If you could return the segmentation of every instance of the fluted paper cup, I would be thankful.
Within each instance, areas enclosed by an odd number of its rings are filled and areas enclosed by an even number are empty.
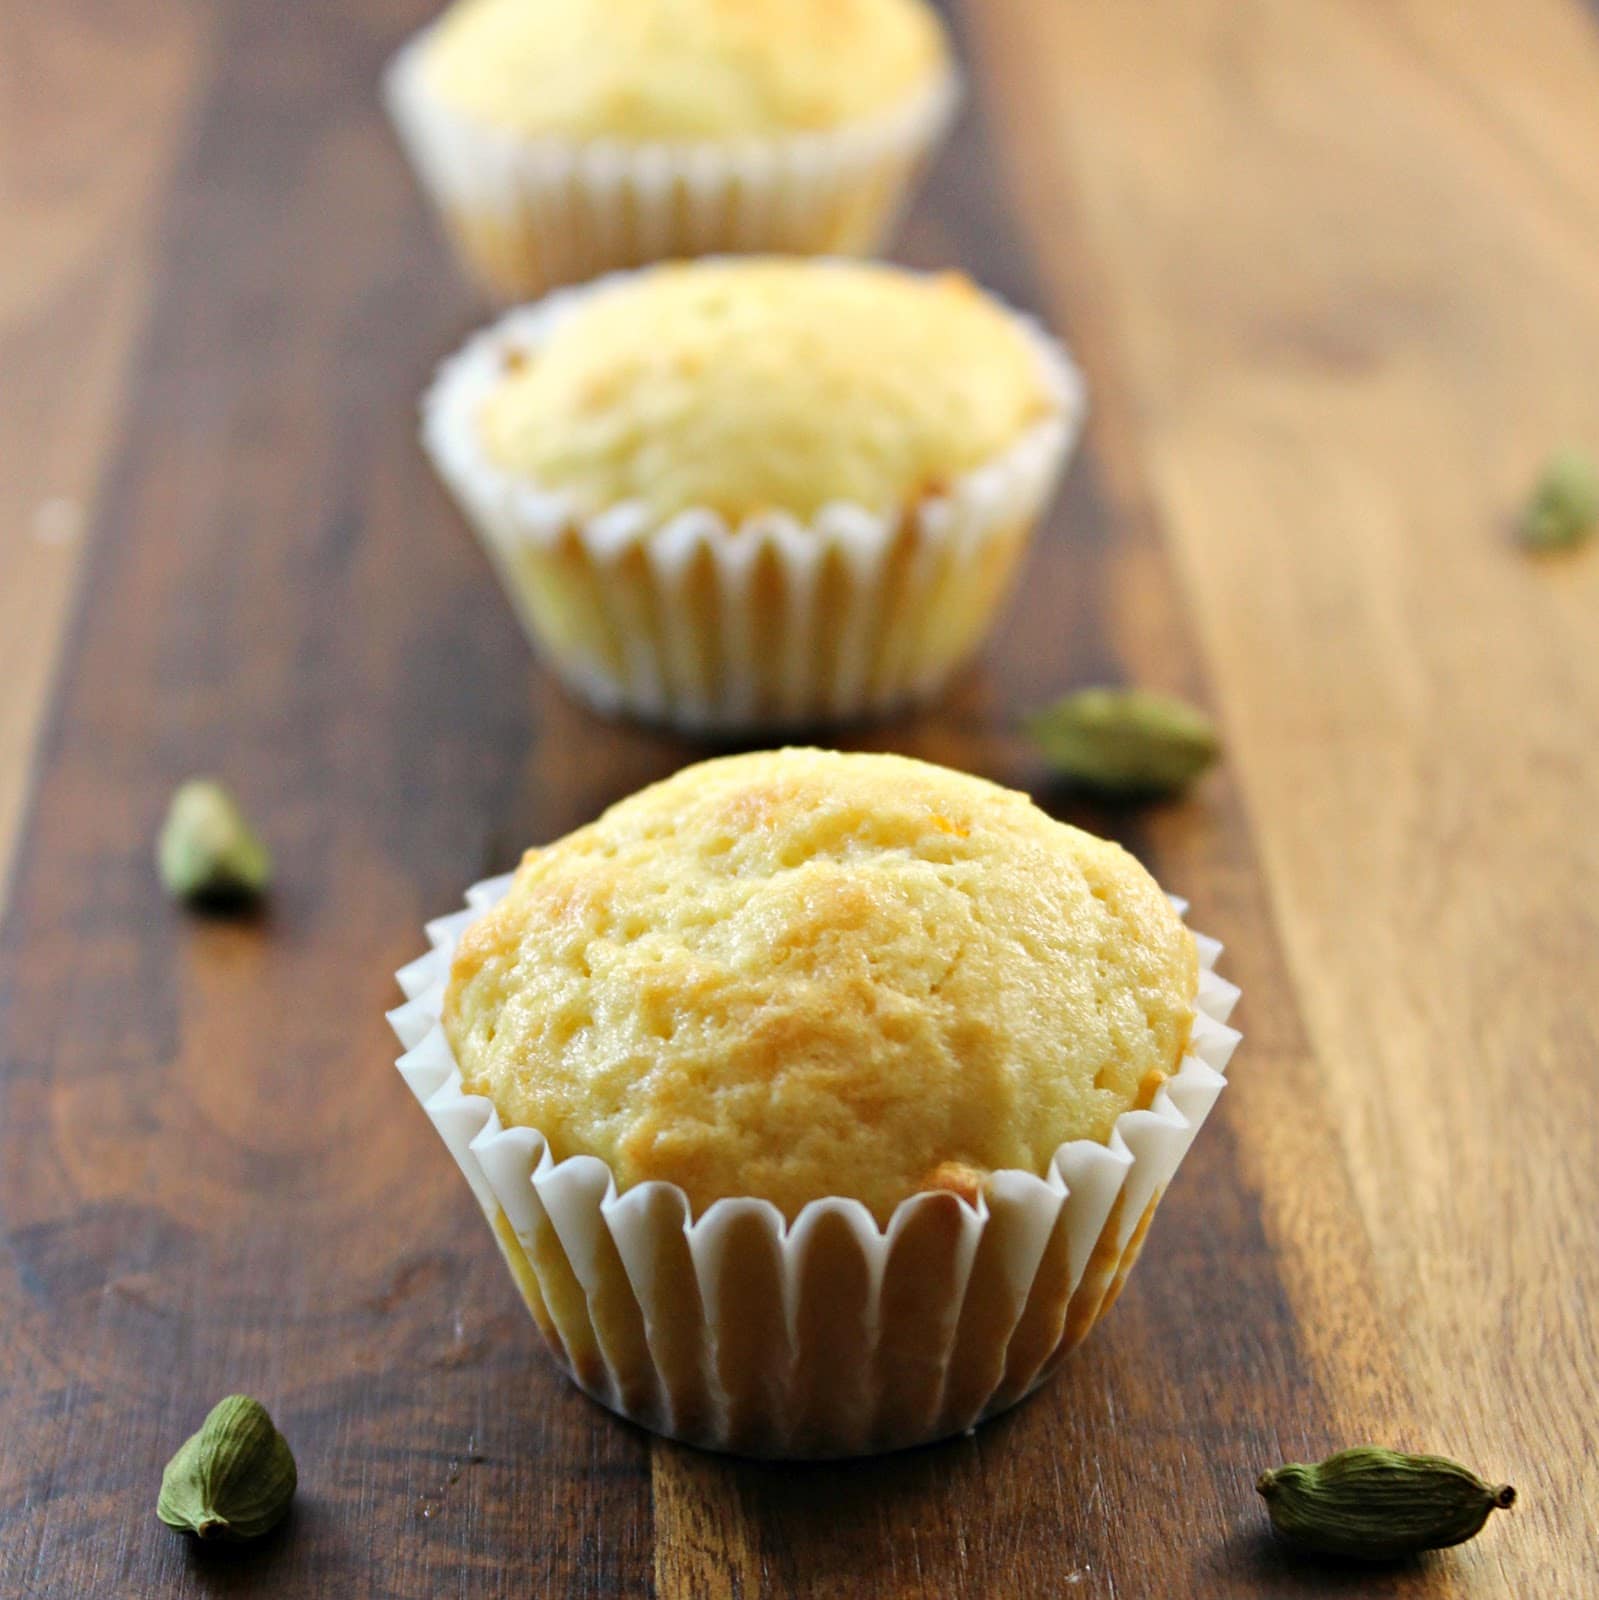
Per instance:
[[[556,1162],[538,1131],[502,1125],[490,1100],[467,1094],[439,1017],[458,935],[507,890],[509,876],[474,886],[465,911],[428,925],[432,950],[397,975],[409,999],[389,1016],[405,1051],[397,1064],[470,1185],[551,1354],[579,1386],[601,1403],[651,1430],[707,1448],[765,1457],[824,1458],[887,1451],[955,1434],[1012,1405],[1043,1381],[1110,1307],[1140,1251],[1152,1214],[1219,1093],[1238,1035],[1226,1022],[1239,991],[1212,971],[1221,946],[1197,934],[1202,971],[1189,1050],[1148,1108],[1122,1114],[1106,1142],[1065,1142],[1042,1177],[1016,1170],[991,1173],[975,1205],[946,1192],[907,1198],[882,1228],[858,1201],[833,1197],[808,1204],[791,1224],[762,1199],[721,1199],[695,1218],[682,1189],[647,1181],[619,1193],[608,1165],[587,1155]]]
[[[723,253],[868,254],[886,237],[927,160],[946,132],[959,99],[959,78],[949,69],[915,95],[881,115],[830,131],[727,141],[643,142],[534,138],[476,120],[439,99],[425,81],[426,29],[401,48],[385,72],[383,99],[420,182],[442,216],[463,268],[491,298],[506,303],[535,298],[551,288],[654,261]]]
[[[877,714],[929,697],[976,652],[1010,588],[1029,536],[1071,454],[1086,407],[1083,381],[1066,352],[1027,317],[1011,314],[1035,356],[1051,409],[995,457],[956,477],[944,491],[886,511],[838,501],[808,520],[773,512],[732,524],[708,507],[659,518],[635,500],[582,515],[563,494],[497,467],[483,451],[478,421],[482,405],[507,366],[534,351],[585,299],[626,285],[625,273],[509,313],[444,363],[422,403],[424,444],[441,477],[486,548],[530,640],[572,690],[601,711],[627,713],[696,732],[778,730]]]

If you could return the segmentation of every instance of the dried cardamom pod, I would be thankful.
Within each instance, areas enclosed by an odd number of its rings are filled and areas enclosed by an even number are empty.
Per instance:
[[[292,1453],[262,1404],[246,1395],[230,1395],[214,1406],[199,1430],[183,1444],[165,1468],[157,1509],[158,1517],[169,1526],[204,1539],[251,1539],[269,1531],[285,1515],[297,1485],[297,1471]]]
[[[266,890],[271,877],[271,855],[225,787],[211,779],[192,779],[182,784],[174,794],[158,841],[157,862],[164,888],[175,898],[199,902],[254,899]]]
[[[1336,1556],[1384,1561],[1465,1542],[1479,1532],[1492,1510],[1511,1506],[1516,1494],[1509,1484],[1490,1485],[1456,1462],[1440,1456],[1403,1454],[1371,1445],[1344,1450],[1315,1465],[1294,1463],[1263,1473],[1255,1486],[1265,1499],[1274,1529],[1303,1549]]]
[[[1583,542],[1599,530],[1599,468],[1591,458],[1576,449],[1565,449],[1553,456],[1546,465],[1523,512],[1519,530],[1522,543],[1530,548],[1544,550],[1568,548]]]
[[[1215,761],[1220,752],[1220,739],[1209,717],[1181,699],[1147,690],[1099,687],[1077,691],[1028,717],[1026,726],[1055,772],[1075,783],[1107,794],[1129,796],[1169,794],[1183,789]]]

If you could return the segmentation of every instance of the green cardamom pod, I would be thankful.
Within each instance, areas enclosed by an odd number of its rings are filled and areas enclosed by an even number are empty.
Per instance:
[[[210,779],[191,779],[180,786],[173,796],[158,842],[157,861],[164,888],[175,898],[199,902],[243,901],[259,896],[270,884],[271,862],[267,848],[250,825],[231,794],[220,784]]]
[[[1511,1506],[1516,1494],[1509,1484],[1489,1485],[1459,1463],[1434,1455],[1408,1455],[1370,1445],[1343,1450],[1318,1464],[1292,1463],[1261,1474],[1256,1487],[1265,1500],[1274,1529],[1303,1549],[1335,1556],[1384,1561],[1461,1543],[1478,1534],[1492,1510]]]
[[[1599,468],[1591,458],[1576,449],[1565,449],[1553,456],[1547,463],[1524,510],[1520,526],[1521,542],[1529,548],[1544,550],[1567,548],[1580,544],[1599,530]]]
[[[1105,794],[1127,796],[1171,794],[1185,788],[1218,758],[1221,743],[1213,723],[1202,711],[1180,699],[1146,690],[1099,687],[1078,691],[1033,714],[1025,724],[1053,770],[1070,781]]]
[[[297,1471],[292,1453],[262,1404],[246,1395],[230,1395],[214,1406],[199,1430],[183,1444],[165,1468],[157,1508],[158,1518],[172,1528],[206,1539],[251,1539],[268,1532],[286,1514],[297,1484]]]

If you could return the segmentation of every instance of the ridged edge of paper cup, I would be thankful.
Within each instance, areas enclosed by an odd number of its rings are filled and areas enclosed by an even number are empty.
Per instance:
[[[662,520],[636,500],[584,515],[568,496],[494,465],[481,447],[477,414],[510,359],[534,349],[583,304],[628,286],[638,274],[629,271],[559,292],[502,316],[442,363],[421,404],[423,443],[440,476],[489,552],[531,641],[568,685],[603,713],[622,712],[696,732],[792,728],[879,714],[931,696],[978,650],[1006,596],[1026,543],[1073,452],[1087,408],[1086,384],[1066,349],[1028,316],[1001,306],[1033,353],[1052,409],[995,456],[956,477],[944,493],[884,512],[844,501],[825,506],[810,519],[770,512],[732,524],[711,508],[693,508]],[[608,663],[565,647],[519,562],[557,560],[608,643]],[[710,599],[690,604],[686,589],[709,574]],[[817,598],[823,582],[834,583],[825,621]],[[846,265],[837,258],[816,258],[821,269]]]
[[[440,100],[425,83],[424,53],[431,28],[403,44],[383,73],[382,98],[403,147],[428,197],[452,225],[462,263],[493,297],[513,301],[648,261],[731,252],[869,254],[891,229],[926,163],[948,130],[961,98],[960,74],[948,63],[934,80],[880,114],[830,130],[732,140],[644,141],[531,137],[475,119]],[[473,217],[503,230],[509,244],[503,254],[472,244],[460,225]]]
[[[849,1456],[899,1448],[960,1432],[1014,1403],[1042,1381],[1108,1308],[1138,1252],[1150,1216],[1225,1084],[1225,1070],[1241,1035],[1227,1023],[1239,990],[1213,971],[1221,945],[1196,932],[1200,978],[1191,1038],[1183,1060],[1148,1108],[1123,1113],[1105,1144],[1082,1139],[1061,1145],[1043,1178],[1016,1169],[992,1173],[975,1205],[941,1192],[908,1198],[882,1228],[859,1202],[836,1197],[807,1204],[790,1226],[773,1204],[757,1199],[721,1199],[696,1218],[682,1189],[653,1181],[620,1193],[605,1162],[581,1155],[556,1163],[539,1132],[503,1126],[489,1099],[467,1094],[440,1019],[451,961],[462,930],[507,892],[509,875],[474,885],[465,910],[427,924],[431,951],[396,974],[407,999],[388,1018],[405,1051],[396,1064],[465,1176],[553,1353],[575,1381],[601,1403],[644,1426],[704,1447],[769,1457]]]

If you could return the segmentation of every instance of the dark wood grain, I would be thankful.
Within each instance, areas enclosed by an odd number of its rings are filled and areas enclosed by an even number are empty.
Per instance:
[[[1151,486],[1147,375],[1135,356],[1110,233],[1027,131],[1045,80],[1027,67],[1022,19],[1048,34],[1053,0],[1017,1],[963,39],[1006,148],[972,105],[907,225],[898,254],[921,266],[956,264],[1060,326],[1084,357],[1096,405],[1086,448],[1036,549],[1002,635],[941,706],[917,718],[840,732],[844,746],[903,750],[1031,789],[1058,814],[1126,841],[1229,947],[1226,971],[1245,987],[1235,1082],[1183,1170],[1118,1310],[1042,1393],[968,1439],[887,1459],[820,1467],[733,1462],[650,1439],[581,1398],[548,1367],[469,1196],[391,1066],[392,974],[465,885],[704,751],[654,731],[605,724],[566,700],[532,661],[483,561],[414,447],[414,400],[431,367],[482,315],[456,280],[376,109],[373,84],[387,53],[425,14],[420,0],[346,0],[305,8],[216,0],[205,88],[159,216],[149,319],[93,525],[89,565],[44,741],[0,956],[0,1595],[567,1596],[1102,1597],[1494,1594],[1549,1565],[1558,1541],[1533,1511],[1465,1552],[1374,1576],[1300,1566],[1267,1541],[1251,1483],[1261,1466],[1368,1436],[1444,1448],[1493,1403],[1479,1379],[1450,1416],[1404,1352],[1357,1162],[1317,1045],[1242,767],[1271,763],[1271,741],[1240,727],[1245,755],[1180,805],[1146,811],[1098,810],[1054,789],[1014,728],[1017,713],[1080,680],[1153,682],[1216,703],[1190,582],[1173,556],[1172,501]],[[160,1466],[216,1396],[235,1388],[264,1398],[296,1449],[303,1488],[287,1525],[249,1551],[196,1551],[154,1520]],[[207,769],[226,774],[258,817],[280,860],[280,885],[260,919],[195,921],[165,904],[150,866],[151,839],[173,783]],[[1593,1470],[1575,1450],[1556,1462],[1484,1461],[1547,1496]],[[1006,179],[1027,193],[1028,243],[1014,219]]]
[[[5,176],[0,202],[0,559],[0,906],[31,764],[29,759],[81,563],[87,510],[114,444],[124,382],[142,331],[152,273],[154,225],[191,104],[207,64],[208,16],[183,0],[98,0],[90,20],[83,6],[0,8],[0,148]]]

